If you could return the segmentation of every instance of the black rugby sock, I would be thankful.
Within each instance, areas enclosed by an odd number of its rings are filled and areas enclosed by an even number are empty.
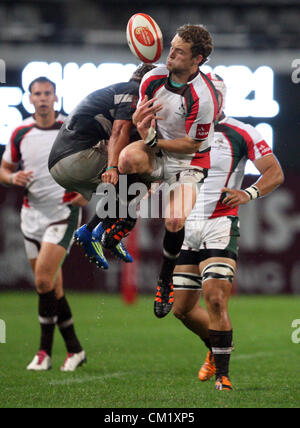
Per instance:
[[[229,375],[229,365],[232,349],[232,340],[233,334],[232,330],[230,331],[223,331],[209,330],[209,338],[211,345],[213,354],[215,359],[216,369],[216,378]]]
[[[57,321],[57,301],[56,296],[54,290],[44,294],[38,294],[39,298],[39,319],[41,327],[41,331],[40,350],[44,350],[51,357],[53,343],[55,326]]]
[[[203,339],[205,338],[201,338],[201,339],[204,343],[207,348],[211,351],[212,351],[212,349],[209,338]]]
[[[165,235],[163,243],[163,252],[164,250],[163,262],[159,278],[165,281],[171,281],[174,270],[177,263],[178,258],[180,254],[181,248],[184,241],[185,229],[183,228],[177,232],[171,232],[166,229],[165,231]]]
[[[75,332],[74,324],[70,307],[67,300],[65,296],[58,300],[58,317],[57,324],[59,328],[61,334],[65,342],[68,353],[72,353],[72,354],[81,352],[82,348],[78,339]]]

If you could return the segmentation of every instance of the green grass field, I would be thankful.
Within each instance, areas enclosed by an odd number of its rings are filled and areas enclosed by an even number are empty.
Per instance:
[[[300,298],[295,296],[262,297],[232,297],[230,308],[234,329],[235,350],[231,362],[231,378],[234,388],[233,392],[215,391],[213,380],[203,384],[197,380],[197,374],[206,354],[206,350],[198,338],[187,330],[171,315],[161,320],[154,318],[152,296],[140,297],[136,305],[126,306],[118,296],[98,294],[67,294],[73,310],[77,332],[88,355],[88,364],[71,374],[61,373],[59,369],[66,355],[63,342],[57,330],[55,340],[52,371],[44,373],[30,373],[24,369],[38,348],[39,326],[37,322],[37,299],[35,293],[0,293],[0,318],[6,322],[7,334],[6,344],[0,344],[0,408],[7,408],[78,408],[216,408],[221,407],[250,408],[294,408],[300,406],[300,384],[299,380],[300,346],[292,343],[292,320],[300,318]]]

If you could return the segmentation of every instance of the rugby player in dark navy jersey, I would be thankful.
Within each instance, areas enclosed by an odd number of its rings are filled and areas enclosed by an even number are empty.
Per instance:
[[[138,99],[140,82],[144,75],[155,67],[151,64],[142,64],[135,72],[129,81],[112,85],[94,92],[86,97],[71,113],[62,127],[53,146],[49,159],[49,169],[52,176],[60,185],[69,190],[80,189],[80,193],[89,201],[96,190],[100,182],[110,183],[116,186],[119,180],[118,163],[120,151],[129,144],[131,135],[133,131],[132,116],[135,110]],[[101,220],[96,214],[90,222],[79,229],[75,234],[75,239],[83,246],[87,256],[101,268],[107,269],[108,265],[101,246],[100,241],[103,230]],[[122,243],[111,249],[116,256],[126,262],[132,262],[132,258]],[[105,219],[105,228],[114,223],[116,219]],[[129,228],[134,226],[135,220],[128,218]],[[136,182],[136,177],[131,178]],[[153,107],[154,112],[157,107]]]

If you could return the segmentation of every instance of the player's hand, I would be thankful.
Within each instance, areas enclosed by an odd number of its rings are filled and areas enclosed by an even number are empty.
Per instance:
[[[244,191],[235,189],[232,189],[224,187],[222,190],[222,193],[226,193],[226,196],[222,202],[223,204],[227,205],[232,208],[234,208],[240,205],[248,203],[250,201],[250,197]]]
[[[34,176],[32,171],[19,171],[13,174],[12,175],[11,184],[22,187],[26,187],[32,180]]]
[[[155,104],[155,101],[157,101],[157,97],[150,100],[148,100],[148,96],[145,96],[143,100],[141,101],[134,114],[133,115],[132,119],[135,126],[142,121],[146,117],[150,115],[153,117],[162,109],[162,104],[159,103]]]
[[[155,131],[156,126],[156,122],[157,118],[153,117],[153,115],[151,114],[147,116],[141,121],[142,122],[137,123],[137,129],[142,139],[145,140],[147,139],[149,130],[152,127]]]
[[[116,168],[112,168],[107,171],[104,172],[101,177],[103,183],[110,183],[114,185],[115,185],[118,183],[119,179],[119,174],[117,169]]]

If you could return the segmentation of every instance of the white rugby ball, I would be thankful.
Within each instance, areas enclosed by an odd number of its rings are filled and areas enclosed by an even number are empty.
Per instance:
[[[163,48],[163,39],[161,30],[155,21],[149,15],[142,13],[137,13],[131,17],[127,25],[127,41],[132,53],[144,63],[153,63],[159,60],[161,56]]]

